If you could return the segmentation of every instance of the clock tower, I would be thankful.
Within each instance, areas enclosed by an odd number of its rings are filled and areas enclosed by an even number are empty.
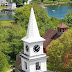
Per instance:
[[[44,39],[40,36],[39,31],[38,29],[36,20],[33,8],[31,8],[31,12],[29,22],[27,31],[27,35],[23,38],[22,39],[24,43],[24,52],[21,56],[21,60],[22,70],[26,72],[43,72],[47,71],[46,60],[47,57],[45,53],[43,53],[43,41],[45,41],[45,39]]]

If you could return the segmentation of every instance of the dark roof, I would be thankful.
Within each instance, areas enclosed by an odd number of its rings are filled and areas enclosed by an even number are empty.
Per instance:
[[[56,35],[54,38],[54,40],[57,40],[55,39],[60,40],[60,35]]]
[[[52,41],[60,37],[60,36],[57,35],[57,31],[52,29],[48,29],[44,35],[42,36],[45,40],[46,38],[46,41],[44,41],[43,46],[43,48],[46,48],[51,42]]]
[[[57,26],[59,28],[70,28],[65,24],[63,23]]]

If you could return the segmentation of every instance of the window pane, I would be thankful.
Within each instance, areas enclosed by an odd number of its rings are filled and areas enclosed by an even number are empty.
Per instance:
[[[37,62],[36,65],[36,70],[40,70],[39,62]]]

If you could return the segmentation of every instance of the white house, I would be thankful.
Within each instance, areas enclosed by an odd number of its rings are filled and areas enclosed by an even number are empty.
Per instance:
[[[0,6],[3,5],[7,6],[8,4],[9,3],[5,0],[0,0]]]
[[[7,9],[14,10],[16,7],[16,3],[12,3],[12,2],[8,4]]]

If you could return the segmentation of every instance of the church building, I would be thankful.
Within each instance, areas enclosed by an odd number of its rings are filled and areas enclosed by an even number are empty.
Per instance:
[[[37,24],[34,12],[33,8],[31,8],[31,12],[29,22],[27,31],[27,35],[23,38],[22,39],[23,43],[24,41],[24,50],[22,54],[20,55],[21,59],[21,69],[17,69],[17,72],[47,72],[47,66],[46,62],[47,58],[46,54],[43,52],[43,42],[46,40],[40,36]]]

